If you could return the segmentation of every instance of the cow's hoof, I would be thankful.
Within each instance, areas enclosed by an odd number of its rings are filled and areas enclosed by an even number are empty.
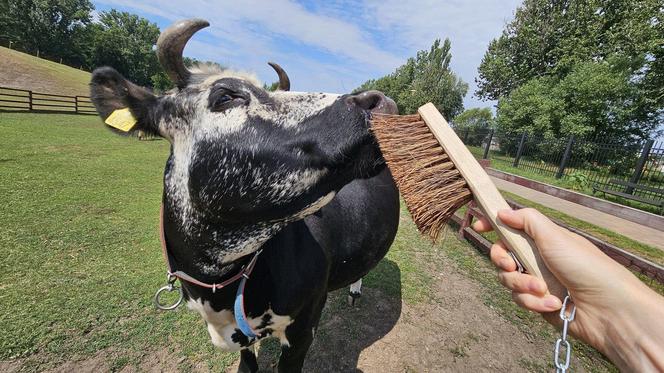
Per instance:
[[[361,293],[349,293],[347,297],[347,299],[349,306],[354,307],[359,304],[359,300],[361,297]]]

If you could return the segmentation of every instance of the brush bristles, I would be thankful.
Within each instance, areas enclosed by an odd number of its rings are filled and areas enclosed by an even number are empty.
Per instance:
[[[461,207],[472,199],[472,195],[465,181],[419,114],[413,115],[375,115],[372,119],[372,129],[377,139],[383,155],[389,167],[414,221],[420,231],[429,236],[435,241],[447,220]]]

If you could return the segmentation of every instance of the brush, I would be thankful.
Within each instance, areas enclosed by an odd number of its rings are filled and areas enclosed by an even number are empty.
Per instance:
[[[474,199],[476,203],[501,239],[527,272],[544,280],[551,294],[561,297],[565,294],[565,289],[546,267],[531,238],[523,232],[512,229],[498,220],[497,216],[498,210],[510,208],[488,175],[431,102],[418,109],[418,113],[413,115],[383,115],[377,114],[372,117],[371,126],[386,161],[415,223],[420,231],[436,241],[447,220],[461,207]]]

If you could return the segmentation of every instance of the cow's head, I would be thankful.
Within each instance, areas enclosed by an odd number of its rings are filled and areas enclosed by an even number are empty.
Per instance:
[[[395,103],[380,92],[372,91],[352,95],[288,92],[289,83],[287,75],[278,65],[272,64],[279,75],[280,91],[266,92],[253,76],[226,70],[197,68],[190,70],[183,63],[182,52],[186,43],[195,32],[207,26],[204,20],[187,20],[176,23],[161,34],[157,44],[159,62],[178,87],[161,97],[128,81],[112,68],[106,67],[94,70],[91,86],[93,102],[104,120],[117,109],[128,108],[138,122],[130,131],[141,131],[163,137],[171,143],[171,154],[166,167],[164,182],[164,199],[181,234],[188,236],[209,234],[215,225],[242,227],[255,238],[257,229],[264,233],[278,225],[313,213],[332,199],[338,190],[353,179],[375,175],[385,165],[367,124],[372,112],[396,113]],[[242,250],[234,255],[228,255],[225,261],[247,251]],[[266,230],[245,227],[273,227]]]

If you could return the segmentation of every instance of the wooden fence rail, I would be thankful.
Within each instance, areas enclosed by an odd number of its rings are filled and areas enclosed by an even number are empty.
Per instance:
[[[0,87],[0,111],[9,112],[35,112],[58,113],[82,114],[95,115],[97,114],[95,107],[88,96],[78,96],[60,95],[36,92],[28,90],[4,87]]]
[[[558,221],[552,219],[555,223],[576,233],[587,239],[598,247],[602,251],[617,262],[631,270],[649,277],[653,281],[657,281],[664,285],[664,267],[649,261],[606,242],[587,233]],[[452,216],[452,221],[459,226],[458,234],[459,238],[468,240],[484,253],[488,255],[492,244],[485,238],[477,232],[472,229],[471,225],[474,218],[480,219],[483,213],[477,209],[475,205],[470,203],[463,218],[457,215]],[[512,201],[507,200],[512,208],[519,209],[524,208],[524,206]]]

